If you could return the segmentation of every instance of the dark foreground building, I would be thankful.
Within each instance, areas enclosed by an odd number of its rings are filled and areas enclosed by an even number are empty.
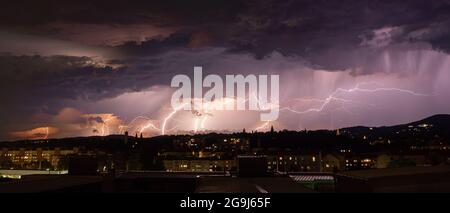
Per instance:
[[[111,171],[107,173],[97,173],[93,171],[69,168],[69,174],[47,174],[25,175],[20,178],[0,182],[0,192],[5,193],[67,192],[151,192],[216,193],[303,193],[326,192],[444,192],[450,191],[450,166],[445,165],[422,167],[412,167],[350,171],[337,173],[315,172],[281,173],[267,172],[264,166],[251,167],[250,165],[257,165],[265,160],[261,157],[248,158],[242,156],[239,171],[234,173],[226,172],[176,172],[154,171]],[[83,166],[89,163],[89,159],[77,159],[72,166]]]

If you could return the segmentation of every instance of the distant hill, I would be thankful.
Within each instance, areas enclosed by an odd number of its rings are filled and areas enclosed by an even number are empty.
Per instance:
[[[391,126],[373,127],[362,126],[358,126],[343,128],[341,129],[352,129],[356,130],[360,129],[363,130],[373,128],[393,128],[407,126],[417,126],[423,124],[431,124],[434,126],[440,126],[444,127],[446,126],[450,128],[450,114],[438,114],[423,119],[418,121],[415,121],[410,123],[395,125]]]
[[[413,122],[405,125],[409,125],[416,126],[422,124],[432,124],[433,126],[440,127],[447,127],[450,131],[450,115],[448,114],[437,114],[439,115],[434,115],[430,117],[423,119],[419,121]]]
[[[346,149],[351,149],[353,153],[390,152],[401,152],[415,150],[419,150],[450,145],[450,115],[435,115],[418,121],[399,125],[380,127],[370,127],[358,126],[340,129],[339,133],[334,130],[296,131],[287,131],[248,133],[241,132],[230,134],[215,133],[191,135],[166,135],[140,139],[133,136],[116,135],[66,138],[58,139],[34,140],[25,140],[12,142],[0,143],[0,150],[4,148],[18,148],[22,147],[34,149],[39,147],[48,148],[67,148],[80,147],[84,150],[102,150],[106,152],[124,152],[129,153],[142,150],[153,155],[160,151],[175,151],[184,152],[188,150],[200,150],[208,146],[209,151],[214,143],[217,150],[227,153],[236,153],[227,139],[243,138],[247,145],[239,147],[252,147],[267,153],[276,153],[282,150],[288,151],[303,150],[307,151],[316,150],[334,152]],[[194,148],[190,145],[194,138]]]
[[[398,132],[405,132],[405,130],[417,129],[421,130],[425,130],[429,133],[431,132],[449,136],[450,138],[450,114],[437,114],[420,120],[409,123],[391,126],[374,127],[358,126],[342,128],[340,130],[342,134],[350,134],[353,136],[360,136],[369,134],[373,136],[385,136],[390,134],[394,134]],[[98,136],[78,137],[55,139],[46,139],[46,141],[66,141],[70,142],[87,141],[103,140],[107,141],[114,140],[121,141],[124,139],[124,135],[110,135],[108,136]],[[33,140],[22,140],[21,140],[15,142],[32,142]],[[155,139],[161,137],[165,138],[171,136],[157,136],[153,138]],[[232,132],[222,133],[216,133],[219,134],[231,134]],[[129,138],[132,139],[135,137],[130,134]],[[210,134],[217,134],[211,132],[204,132]],[[320,132],[318,131],[309,131],[312,132]],[[41,140],[35,140],[33,141],[43,141]]]
[[[358,126],[345,128],[342,128],[340,131],[355,136],[367,135],[378,136],[384,136],[399,133],[411,131],[420,132],[432,132],[447,135],[450,133],[450,114],[437,114],[439,115],[434,115],[427,118],[409,123],[391,126],[373,127]]]

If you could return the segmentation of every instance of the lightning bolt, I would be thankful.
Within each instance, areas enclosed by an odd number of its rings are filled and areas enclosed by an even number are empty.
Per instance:
[[[207,116],[204,116],[201,121],[200,126],[201,129],[205,129],[205,123],[207,119]]]
[[[420,93],[400,88],[388,87],[381,87],[373,89],[362,88],[361,86],[370,83],[364,82],[356,84],[353,88],[348,89],[342,88],[338,88],[327,97],[323,99],[315,98],[296,98],[288,100],[287,102],[318,102],[319,106],[309,108],[302,110],[293,109],[291,106],[282,106],[277,103],[268,103],[262,104],[255,93],[251,94],[245,99],[240,99],[236,97],[229,97],[204,103],[202,113],[196,112],[195,116],[193,119],[193,125],[192,129],[195,133],[201,129],[206,129],[206,125],[209,113],[214,108],[215,104],[220,104],[224,106],[231,103],[247,102],[252,98],[256,99],[259,112],[260,111],[265,110],[280,109],[280,111],[286,111],[297,114],[303,114],[323,112],[323,111],[328,109],[328,107],[331,103],[340,102],[341,106],[330,110],[333,111],[342,110],[348,113],[353,113],[348,109],[346,108],[346,104],[358,104],[368,106],[374,106],[374,105],[340,97],[344,94],[361,93],[394,92],[410,95],[419,96],[431,96],[428,94]],[[185,103],[173,109],[173,110],[163,118],[161,128],[158,128],[155,124],[150,121],[140,128],[138,132],[142,132],[149,128],[157,130],[161,132],[161,135],[165,135],[168,131],[166,127],[176,114],[189,103]],[[138,116],[130,122],[127,126],[131,126],[138,119],[152,120],[151,119],[143,116]],[[254,129],[257,130],[261,130],[266,128],[271,123],[267,121]]]
[[[149,122],[147,124],[140,128],[139,133],[141,133],[147,129],[150,128],[152,128],[156,130],[161,131],[161,129],[155,126],[153,123]]]
[[[264,129],[267,127],[268,127],[268,126],[270,122],[268,121],[265,122],[261,125],[255,128],[254,130],[257,131]]]
[[[363,82],[362,83],[358,83],[354,88],[348,89],[339,88],[332,94],[336,94],[339,92],[351,93],[354,92],[362,92],[373,93],[383,91],[394,91],[396,92],[408,94],[416,96],[431,96],[430,94],[418,93],[411,90],[409,90],[398,88],[391,88],[393,87],[388,88],[384,87],[372,89],[368,89],[360,88],[361,85],[365,85],[372,84],[374,83]]]
[[[46,127],[46,134],[44,138],[44,139],[48,139],[49,137],[49,127]]]
[[[319,107],[307,109],[302,111],[295,110],[289,107],[284,107],[279,110],[286,110],[298,114],[304,114],[314,112],[321,112],[333,101],[337,101],[343,103],[356,103],[363,104],[365,103],[358,102],[351,100],[338,97],[341,93],[354,93],[358,92],[371,93],[381,92],[385,91],[392,92],[397,92],[415,96],[431,96],[428,94],[418,93],[413,91],[399,88],[394,88],[390,87],[388,88],[384,87],[372,89],[361,88],[361,84],[362,85],[371,83],[364,82],[356,84],[356,86],[350,89],[338,88],[331,94],[327,98],[323,99],[305,99],[297,98],[290,101],[296,100],[305,101],[314,101],[323,103]],[[375,106],[372,104],[365,104],[369,106]],[[344,105],[339,109],[345,109]]]
[[[181,105],[176,108],[164,118],[163,123],[161,129],[161,134],[164,135],[165,135],[166,127],[168,120],[169,120],[180,110],[185,107],[188,103],[185,103]]]
[[[128,123],[128,124],[119,126],[119,131],[123,133],[124,129],[130,129],[137,128],[137,132],[141,133],[145,131],[146,129],[150,128],[154,129],[158,131],[161,131],[161,129],[157,127],[153,123],[151,118],[143,116],[137,116]],[[137,127],[133,124],[139,120],[147,120],[147,122],[143,125],[141,125]]]
[[[197,116],[194,120],[194,129],[193,127],[194,132],[197,132],[198,130],[199,119]]]
[[[349,100],[335,97],[331,95],[325,99],[322,100],[318,99],[315,101],[322,102],[322,103],[319,107],[307,109],[307,110],[300,111],[292,109],[289,107],[284,107],[280,109],[280,111],[284,111],[285,110],[298,114],[304,114],[314,112],[320,112],[324,110],[332,101],[338,101],[343,103],[354,102],[354,101]]]
[[[109,129],[107,122],[108,122],[114,118],[114,116],[109,115],[109,118],[108,118],[103,121],[102,128],[102,134],[100,135],[105,136],[108,134],[109,134]],[[106,133],[107,131],[108,133]]]
[[[342,103],[341,107],[336,108],[332,111],[339,110],[343,110],[351,114],[353,113],[345,107],[345,103],[353,103],[364,104],[363,103],[339,97],[340,93],[353,93],[358,92],[373,93],[386,91],[391,92],[397,92],[415,96],[430,96],[429,94],[419,93],[409,90],[398,88],[388,88],[384,87],[372,89],[361,88],[361,85],[370,83],[363,82],[357,84],[354,88],[348,89],[339,88],[337,89],[325,99],[311,98],[297,98],[289,100],[288,102],[295,101],[299,101],[318,102],[322,103],[317,107],[315,107],[300,111],[291,108],[287,106],[280,108],[280,111],[287,111],[298,114],[304,114],[324,111],[331,102],[336,101]],[[260,110],[267,110],[277,108],[280,106],[276,105],[262,106],[256,95],[254,93],[254,97],[258,101],[258,105]],[[255,128],[255,130],[260,130],[266,128],[270,122],[266,122],[261,125]],[[371,106],[375,106],[372,104],[366,104],[364,105]]]

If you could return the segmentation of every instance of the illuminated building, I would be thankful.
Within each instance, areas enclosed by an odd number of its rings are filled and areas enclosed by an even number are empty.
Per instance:
[[[17,149],[8,149],[4,148],[0,154],[2,156],[0,164],[1,167],[10,168],[35,169],[39,169],[52,168],[57,169],[61,167],[60,163],[63,158],[67,156],[77,154],[79,150],[78,148],[68,149],[63,149],[59,148],[49,149],[38,148],[34,149],[21,148]]]
[[[267,167],[269,171],[288,172],[292,172],[311,171],[317,172],[321,171],[319,159],[319,154],[283,154],[279,155],[267,155]]]
[[[237,161],[233,160],[203,159],[178,159],[174,160],[163,160],[164,168],[165,166],[166,171],[173,172],[177,171],[178,172],[202,172],[225,171],[230,171],[236,169],[236,162]]]

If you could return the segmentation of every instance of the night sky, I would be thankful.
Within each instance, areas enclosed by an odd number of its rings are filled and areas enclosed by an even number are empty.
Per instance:
[[[170,87],[172,76],[179,74],[193,75],[193,66],[203,66],[203,74],[280,74],[280,118],[271,124],[259,121],[259,113],[251,111],[229,112],[213,112],[199,116],[189,111],[176,112],[168,121],[166,131],[172,134],[194,130],[193,123],[196,119],[203,120],[203,125],[194,128],[199,131],[214,130],[268,130],[272,125],[277,129],[333,129],[355,125],[378,126],[405,123],[432,115],[450,112],[450,1],[417,0],[401,1],[364,0],[234,1],[171,1],[55,1],[51,0],[33,1],[16,0],[2,3],[0,10],[0,59],[1,111],[0,140],[33,139],[115,134],[128,131],[132,134],[143,132],[144,136],[160,135],[163,120],[171,113],[170,98],[175,89]]]

